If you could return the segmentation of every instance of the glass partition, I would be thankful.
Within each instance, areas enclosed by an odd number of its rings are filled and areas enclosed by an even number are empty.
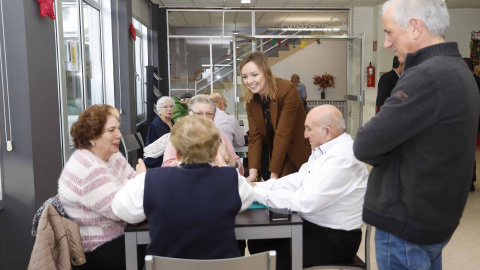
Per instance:
[[[210,93],[210,88],[208,88],[210,81],[210,37],[200,38],[195,38],[171,38],[169,44],[170,48],[170,95],[173,96],[180,97],[183,93],[188,92],[193,94],[197,91],[199,93]]]
[[[59,62],[59,71],[60,85],[59,89],[61,98],[62,118],[63,148],[64,160],[65,162],[74,150],[73,143],[70,133],[71,126],[77,120],[80,113],[85,108],[94,104],[100,104],[105,103],[105,69],[104,62],[101,12],[102,8],[98,1],[88,0],[62,0],[56,2],[58,12],[57,15],[56,33],[58,42],[57,47]]]
[[[355,139],[358,130],[363,124],[363,115],[364,97],[363,82],[364,78],[363,61],[363,36],[353,37],[348,40],[347,51],[348,66],[347,67],[347,77],[349,80],[347,87],[346,99],[347,111],[346,122],[347,132]]]
[[[83,11],[84,23],[85,62],[85,76],[87,103],[87,107],[96,104],[100,104],[104,103],[104,96],[102,58],[101,38],[100,29],[100,11],[86,3],[84,3]]]

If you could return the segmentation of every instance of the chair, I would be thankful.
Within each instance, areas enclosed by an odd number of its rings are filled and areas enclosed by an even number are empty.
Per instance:
[[[327,269],[362,270],[370,270],[370,246],[371,232],[372,228],[371,225],[367,224],[365,236],[365,262],[357,256],[354,257],[352,262],[350,263],[343,263],[327,265],[315,266],[303,269],[305,270],[322,269]]]
[[[244,269],[253,270],[276,270],[276,251],[268,251],[265,252],[243,257],[232,258],[228,259],[206,260],[180,259],[148,255],[145,257],[146,269],[149,270],[193,270],[225,270],[223,269],[236,270]]]
[[[122,142],[125,157],[130,164],[134,165],[137,163],[132,161],[132,156],[129,156],[129,153],[144,148],[144,143],[140,132],[123,136],[121,140]]]

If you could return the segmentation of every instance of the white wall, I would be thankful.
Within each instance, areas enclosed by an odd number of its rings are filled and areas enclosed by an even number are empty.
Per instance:
[[[143,24],[147,26],[148,29],[149,25],[149,5],[146,1],[142,0],[133,0],[132,3],[132,11],[133,17],[139,21]]]
[[[365,32],[365,52],[364,57],[365,69],[370,61],[376,68],[376,86],[373,88],[364,86],[365,94],[365,105],[363,109],[363,123],[366,123],[374,114],[378,80],[381,72],[385,72],[391,69],[393,54],[392,49],[383,49],[384,35],[381,17],[381,5],[373,8],[352,8],[353,13],[352,30],[353,35],[359,34]],[[449,9],[450,19],[450,24],[446,34],[446,40],[450,42],[458,42],[460,52],[463,57],[470,57],[470,31],[480,31],[480,9]],[[377,41],[377,51],[373,53],[373,41]]]
[[[308,100],[320,100],[320,95],[319,87],[313,84],[313,76],[322,75],[326,73],[333,75],[335,78],[335,88],[328,88],[325,90],[326,96],[326,100],[344,100],[344,95],[346,91],[346,40],[331,40],[323,39],[320,44],[314,42],[295,54],[284,59],[271,67],[273,74],[278,77],[290,80],[292,74],[297,73],[300,77],[300,81],[306,85]]]
[[[453,41],[457,42],[459,46],[459,50],[463,57],[468,58],[470,57],[470,40],[472,31],[480,31],[480,9],[449,9],[450,21],[450,25],[448,29],[447,28],[446,39],[448,41]]]

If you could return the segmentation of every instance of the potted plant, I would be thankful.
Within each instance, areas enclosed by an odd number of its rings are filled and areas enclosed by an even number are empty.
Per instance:
[[[334,82],[335,77],[329,74],[325,73],[324,75],[320,76],[316,76],[313,78],[314,82],[315,85],[319,85],[319,90],[321,90],[321,99],[325,99],[325,88],[330,87],[335,87],[335,80]]]

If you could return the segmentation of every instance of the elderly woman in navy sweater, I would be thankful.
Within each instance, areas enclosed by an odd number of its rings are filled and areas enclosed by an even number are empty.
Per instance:
[[[117,216],[130,223],[138,223],[148,218],[150,225],[150,243],[147,247],[147,254],[168,257],[194,259],[216,259],[237,257],[241,255],[238,248],[234,231],[235,219],[238,212],[247,209],[253,201],[253,189],[239,173],[237,169],[226,166],[224,157],[218,150],[220,143],[220,133],[212,121],[204,117],[195,115],[189,115],[178,120],[171,131],[171,142],[176,151],[180,163],[178,167],[162,167],[149,170],[144,174],[139,175],[127,183],[116,195],[112,204],[112,210]],[[210,162],[215,162],[217,166],[211,167]]]
[[[146,141],[146,146],[154,142],[165,134],[169,133],[174,123],[172,119],[173,112],[174,108],[174,102],[172,98],[165,96],[159,99],[156,104],[156,107],[158,115],[154,119],[150,125],[148,131]],[[156,158],[145,158],[144,162],[147,166],[152,167],[160,167],[163,162],[163,155]]]

